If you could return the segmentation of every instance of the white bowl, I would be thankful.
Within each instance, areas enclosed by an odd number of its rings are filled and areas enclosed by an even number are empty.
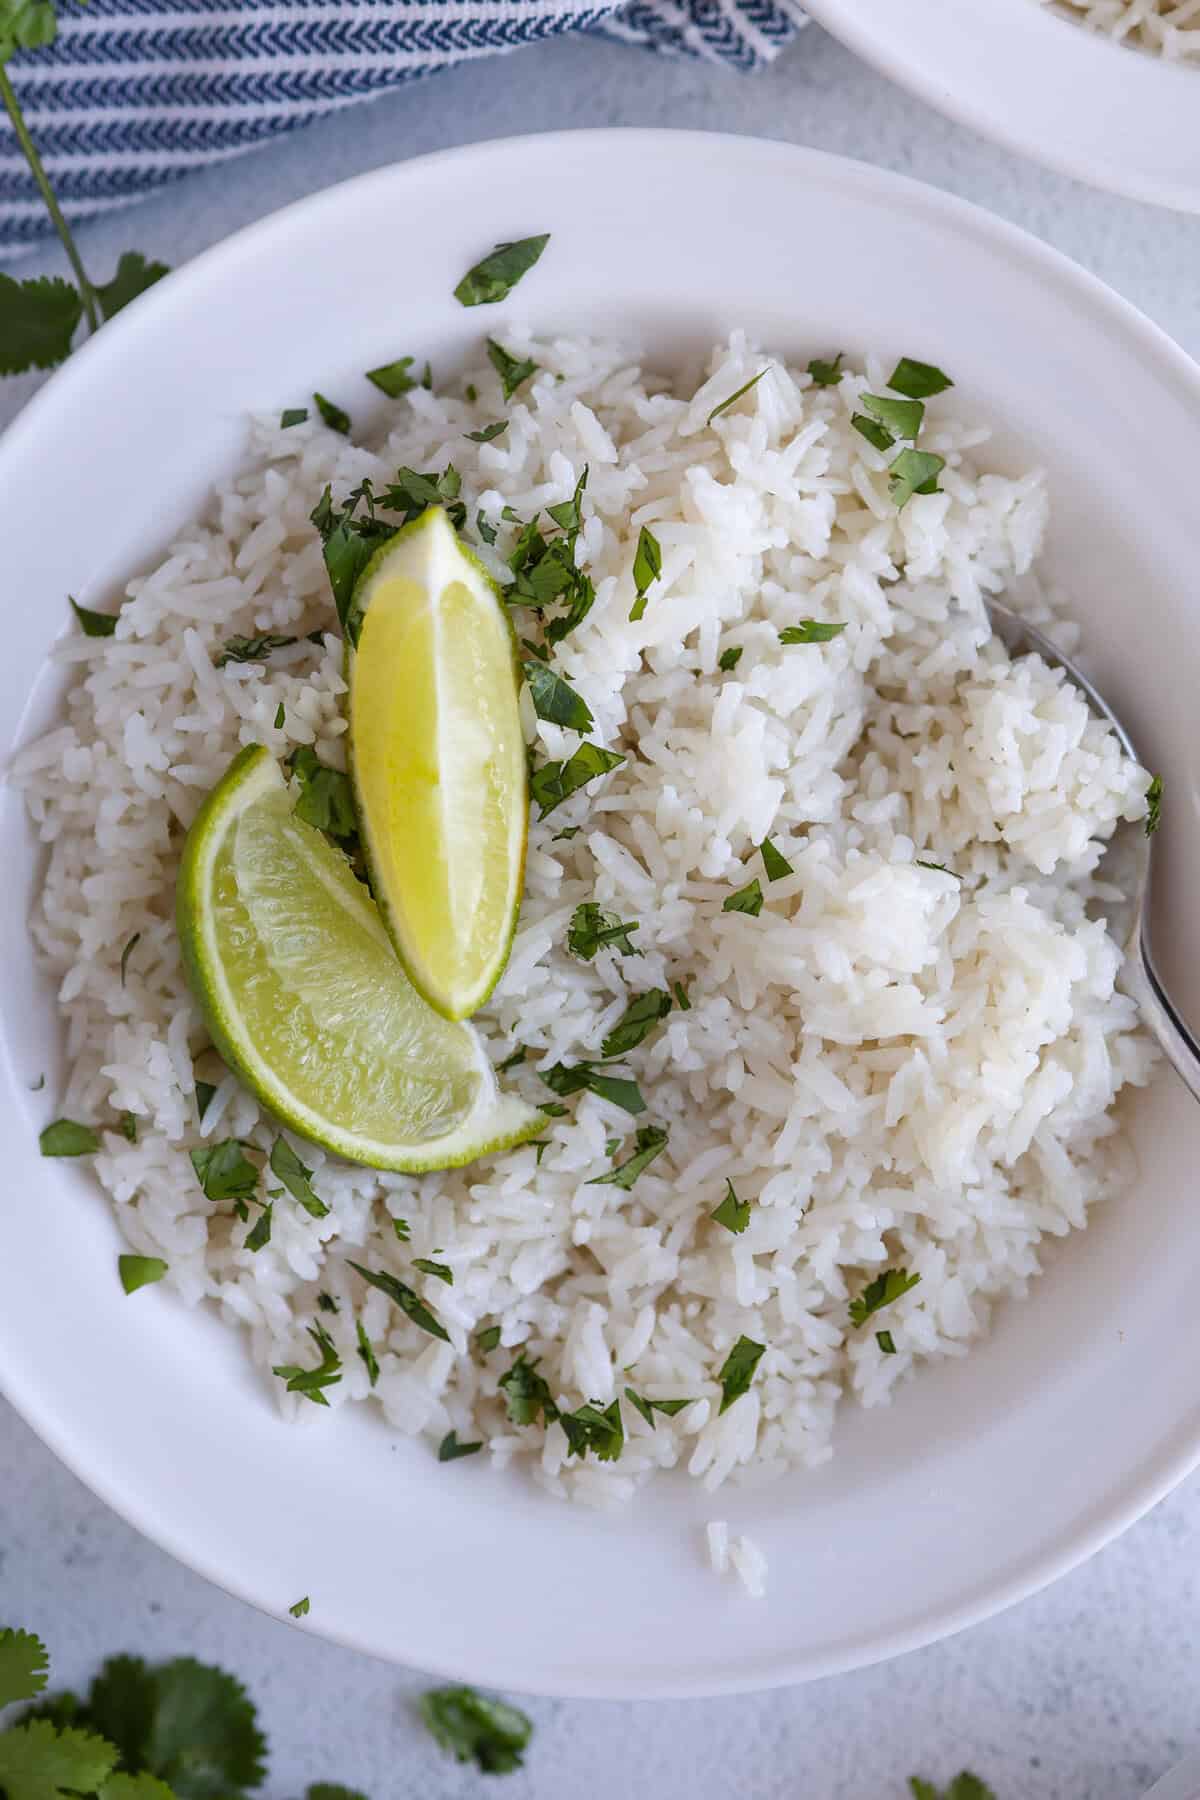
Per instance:
[[[4,948],[2,1138],[8,1147],[0,1222],[0,1379],[13,1402],[74,1471],[139,1528],[206,1575],[279,1616],[301,1594],[313,1599],[305,1628],[382,1655],[505,1687],[595,1696],[705,1693],[792,1682],[881,1658],[959,1628],[1038,1587],[1089,1553],[1161,1496],[1200,1457],[1200,1317],[1193,1273],[1200,1264],[1200,1114],[1165,1075],[1129,1111],[1142,1169],[1132,1192],[1056,1253],[1028,1302],[1003,1309],[991,1338],[964,1360],[928,1369],[885,1411],[845,1409],[832,1465],[751,1491],[666,1480],[622,1517],[565,1508],[518,1474],[434,1461],[426,1446],[396,1441],[374,1418],[334,1412],[286,1426],[236,1333],[158,1290],[125,1299],[115,1278],[116,1225],[85,1171],[38,1159],[37,1131],[52,1115],[60,1043],[50,996],[35,978],[24,921],[38,865],[17,797],[0,799],[0,941]],[[639,340],[661,364],[741,323],[781,353],[877,352],[933,358],[955,376],[963,409],[997,421],[996,465],[1044,461],[1056,506],[1051,562],[1077,592],[1094,670],[1166,776],[1162,899],[1177,928],[1163,961],[1199,1017],[1196,813],[1196,470],[1200,465],[1200,372],[1144,318],[1040,243],[947,196],[865,166],[753,139],[632,131],[537,137],[470,148],[379,171],[286,210],[200,258],[109,324],[38,396],[0,444],[0,494],[9,602],[0,672],[0,731],[5,749],[45,724],[56,694],[44,661],[72,593],[93,604],[155,555],[240,451],[243,408],[289,405],[319,387],[360,411],[369,396],[360,372],[405,351],[445,368],[510,311],[464,312],[450,295],[465,266],[498,239],[549,229],[551,248],[517,298],[538,327],[615,332]],[[702,1522],[717,1515],[756,1538],[771,1559],[769,1596],[758,1603],[704,1566]]]
[[[806,0],[807,10],[847,46],[940,111],[1015,150],[1082,181],[1130,197],[1193,212],[1200,211],[1200,66],[1166,62],[1160,56],[1117,44],[1030,0]]]

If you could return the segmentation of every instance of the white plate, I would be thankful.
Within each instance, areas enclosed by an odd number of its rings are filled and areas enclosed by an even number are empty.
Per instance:
[[[142,1531],[213,1579],[280,1616],[300,1594],[313,1599],[306,1628],[378,1654],[506,1687],[595,1696],[705,1693],[787,1683],[875,1660],[953,1630],[1027,1593],[1078,1561],[1162,1495],[1200,1456],[1197,1162],[1200,1114],[1165,1076],[1131,1109],[1143,1170],[1134,1192],[1058,1253],[1029,1301],[1003,1310],[992,1339],[963,1361],[927,1370],[888,1411],[845,1410],[832,1465],[752,1492],[665,1482],[624,1517],[567,1509],[518,1475],[435,1461],[370,1418],[332,1412],[286,1427],[235,1333],[157,1290],[124,1299],[115,1280],[116,1226],[85,1171],[39,1160],[35,1134],[54,1113],[54,1012],[34,978],[24,922],[36,864],[16,797],[0,802],[0,935],[7,978],[0,1017],[8,1066],[0,1107],[6,1166],[0,1221],[0,1375],[9,1397],[70,1466]],[[999,422],[998,462],[1033,456],[1049,465],[1057,511],[1053,559],[1078,592],[1096,670],[1167,777],[1163,894],[1177,927],[1166,963],[1200,1018],[1200,932],[1185,899],[1200,890],[1200,833],[1195,830],[1196,469],[1200,466],[1200,374],[1182,353],[1124,303],[1036,241],[946,196],[864,166],[753,139],[633,131],[539,137],[471,148],[384,170],[290,208],[198,259],[104,329],[34,401],[0,446],[7,611],[0,681],[2,744],[28,739],[52,703],[42,664],[72,594],[94,604],[152,557],[239,451],[242,408],[296,403],[317,385],[360,413],[370,397],[361,371],[414,350],[442,370],[510,311],[463,311],[450,295],[465,266],[498,239],[550,229],[552,246],[517,298],[538,327],[625,333],[662,363],[742,322],[781,353],[878,352],[933,358],[956,377],[964,408]],[[705,1567],[701,1525],[714,1515],[755,1536],[771,1562],[769,1598],[757,1603]]]
[[[1119,45],[1029,0],[806,0],[807,10],[847,46],[940,111],[1011,148],[1075,178],[1116,193],[1186,211],[1200,212],[1200,66],[1166,63],[1161,57]]]

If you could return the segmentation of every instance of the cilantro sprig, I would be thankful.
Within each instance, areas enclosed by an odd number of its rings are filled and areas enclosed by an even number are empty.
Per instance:
[[[516,1708],[464,1685],[429,1690],[419,1701],[421,1716],[437,1742],[461,1763],[473,1762],[484,1773],[507,1773],[522,1767],[522,1756],[532,1733],[532,1721]]]
[[[919,1284],[921,1278],[919,1274],[909,1275],[908,1270],[902,1267],[888,1269],[869,1282],[860,1295],[851,1300],[849,1307],[849,1317],[852,1325],[859,1328],[866,1322],[867,1318],[900,1298]]]

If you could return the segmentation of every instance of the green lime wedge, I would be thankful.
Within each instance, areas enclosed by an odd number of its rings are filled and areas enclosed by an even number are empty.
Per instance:
[[[528,820],[528,774],[519,710],[520,674],[509,616],[492,581],[475,557],[462,546],[441,507],[431,507],[382,546],[365,569],[352,596],[346,651],[350,760],[363,845],[382,918],[413,983],[431,1006],[451,1021],[469,1017],[490,995],[507,960],[521,899]]]
[[[296,1132],[352,1162],[411,1173],[457,1166],[536,1136],[544,1116],[516,1098],[499,1093],[482,1041],[470,1025],[448,1022],[428,1007],[407,979],[367,890],[320,832],[297,817],[282,773],[263,747],[243,749],[205,803],[187,835],[177,890],[177,919],[188,976],[218,1050],[268,1109]]]

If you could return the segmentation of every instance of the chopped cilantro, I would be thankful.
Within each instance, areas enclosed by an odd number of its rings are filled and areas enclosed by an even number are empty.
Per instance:
[[[1148,809],[1144,823],[1144,832],[1147,837],[1154,834],[1159,827],[1161,820],[1161,810],[1164,787],[1163,778],[1159,775],[1154,775],[1146,795]]]
[[[731,1181],[727,1180],[727,1189],[726,1196],[710,1216],[716,1222],[735,1235],[741,1235],[748,1227],[751,1215],[751,1202],[739,1199]]]
[[[894,446],[896,440],[891,431],[879,421],[864,414],[856,412],[851,415],[851,424],[868,443],[881,452],[885,452]]]
[[[556,1102],[539,1103],[538,1109],[548,1118],[558,1118],[567,1116],[568,1108]]]
[[[860,1328],[870,1316],[898,1299],[918,1285],[921,1279],[919,1275],[910,1276],[905,1268],[887,1269],[869,1282],[861,1294],[849,1303],[849,1317],[852,1325]]]
[[[535,1149],[536,1166],[540,1167],[545,1150],[549,1147],[550,1140],[545,1138],[527,1140],[526,1147]]]
[[[499,1345],[501,1334],[501,1326],[497,1324],[482,1329],[476,1334],[475,1343],[481,1354],[486,1356]]]
[[[661,1413],[668,1417],[674,1417],[692,1402],[690,1398],[660,1400],[643,1397],[627,1386],[624,1390],[625,1396],[652,1429],[656,1429],[655,1412]]]
[[[455,530],[461,530],[466,522],[466,507],[459,497],[461,492],[461,477],[454,465],[449,463],[441,473],[422,473],[405,466],[398,469],[395,480],[379,497],[379,505],[401,515],[402,523],[410,523],[430,506],[442,506]]]
[[[490,546],[495,544],[497,539],[497,530],[485,517],[481,510],[476,513],[476,531],[481,540]]]
[[[317,1296],[317,1305],[320,1310],[331,1315],[337,1315],[340,1309],[337,1301],[327,1291],[320,1291]]]
[[[273,1202],[267,1201],[262,1204],[258,1219],[245,1237],[243,1247],[255,1254],[270,1242],[273,1221]]]
[[[561,841],[569,841],[579,834],[581,827],[577,825],[565,828],[555,833],[551,841],[554,842]]]
[[[718,660],[718,668],[724,672],[731,672],[735,670],[744,653],[744,646],[730,646],[724,650]]]
[[[231,1199],[248,1199],[254,1196],[260,1171],[245,1157],[241,1141],[230,1138],[213,1145],[192,1150],[189,1154],[195,1173],[206,1197],[215,1202]]]
[[[539,820],[543,819],[572,794],[598,777],[612,771],[626,761],[625,756],[587,741],[580,744],[570,758],[563,762],[548,762],[534,771],[530,783],[531,796],[539,808]]]
[[[895,392],[901,393],[913,399],[924,399],[941,393],[955,384],[936,366],[903,356],[899,361],[886,385]]]
[[[288,1607],[289,1615],[296,1620],[307,1616],[310,1610],[310,1598],[306,1595]]]
[[[722,911],[726,913],[743,913],[756,917],[761,913],[763,902],[761,885],[757,877],[743,887],[725,899],[722,905]]]
[[[282,729],[285,723],[285,707],[283,702],[280,702],[277,707],[273,722],[275,730]]]
[[[48,1655],[45,1647],[36,1636],[15,1628],[0,1628],[0,1710],[17,1702],[32,1699],[44,1689],[48,1678]]]
[[[896,1348],[891,1331],[882,1329],[875,1334],[877,1343],[882,1353],[888,1355],[896,1354]]]
[[[945,465],[945,459],[933,453],[906,447],[889,466],[889,494],[899,509],[903,508],[914,494],[926,495],[938,492],[937,477]]]
[[[288,766],[298,782],[300,791],[295,808],[296,815],[305,822],[343,842],[357,839],[358,828],[350,776],[321,762],[310,746],[299,746],[288,759]]]
[[[707,417],[706,424],[711,425],[716,418],[726,412],[739,399],[757,385],[769,370],[772,365],[768,364],[754,376],[740,387],[712,410]]]
[[[630,622],[639,620],[645,615],[649,587],[661,577],[662,563],[661,547],[656,537],[646,526],[641,526],[633,566],[633,575],[636,591],[636,599],[629,615]]]
[[[547,1425],[558,1417],[558,1410],[554,1403],[548,1384],[537,1371],[538,1363],[527,1359],[525,1352],[521,1351],[507,1373],[498,1380],[498,1387],[504,1398],[507,1415],[510,1422],[519,1426],[534,1424],[540,1414]]]
[[[390,363],[367,371],[366,379],[389,397],[395,399],[412,390],[417,384],[409,374],[415,359],[411,356],[404,356]]]
[[[40,1153],[46,1157],[72,1157],[92,1154],[100,1148],[99,1135],[90,1127],[72,1120],[60,1119],[47,1126],[39,1136]]]
[[[680,1010],[689,1012],[692,1008],[688,993],[682,982],[676,980],[672,988],[676,1003]]]
[[[533,361],[516,358],[490,337],[487,341],[487,352],[489,360],[499,376],[501,381],[505,400],[508,401],[522,384],[537,372],[538,366]]]
[[[131,1143],[136,1143],[138,1138],[138,1122],[136,1116],[129,1110],[122,1113],[118,1127],[124,1137]]]
[[[411,1238],[411,1231],[407,1219],[392,1216],[393,1233],[400,1242],[408,1242]]]
[[[673,1005],[671,995],[662,989],[652,989],[638,995],[632,1000],[619,1020],[602,1041],[601,1054],[604,1059],[619,1058],[642,1043],[655,1025],[669,1014]]]
[[[483,1447],[481,1440],[467,1443],[459,1442],[455,1430],[450,1430],[439,1444],[438,1461],[443,1463],[452,1461],[478,1453]]]
[[[367,1372],[370,1387],[374,1388],[378,1381],[380,1370],[373,1346],[361,1320],[356,1320],[357,1353]]]
[[[434,1313],[408,1285],[384,1271],[372,1271],[347,1258],[349,1265],[370,1285],[382,1292],[396,1304],[415,1325],[441,1341],[450,1342],[449,1335]]]
[[[481,1771],[489,1773],[508,1773],[522,1766],[522,1754],[533,1731],[530,1719],[516,1708],[483,1695],[471,1687],[461,1686],[429,1690],[420,1700],[421,1716],[437,1742],[461,1763],[474,1762]]]
[[[779,631],[779,641],[783,646],[804,645],[830,641],[846,630],[846,622],[824,622],[808,619],[795,626],[786,627]]]
[[[521,663],[536,712],[539,718],[582,733],[591,730],[594,723],[593,715],[586,702],[570,683],[556,673],[543,661],[530,659]]]
[[[313,394],[313,399],[322,420],[327,427],[343,435],[349,435],[352,427],[349,415],[342,409],[318,392]]]
[[[518,1066],[525,1060],[527,1052],[524,1047],[518,1046],[510,1055],[497,1065],[497,1073],[505,1073]]]
[[[537,262],[549,241],[548,233],[511,242],[499,243],[488,255],[470,269],[454,289],[454,296],[465,307],[501,302]]]
[[[765,1352],[766,1346],[742,1335],[731,1349],[717,1377],[722,1387],[722,1399],[719,1416],[748,1391],[759,1363]]]
[[[464,390],[464,396],[467,402],[471,404],[476,404],[478,397],[478,391],[474,384],[467,384]]]
[[[161,1258],[131,1254],[123,1254],[118,1257],[118,1272],[125,1295],[131,1295],[142,1287],[162,1280],[168,1271],[168,1264]]]
[[[85,636],[92,638],[106,638],[112,636],[116,629],[117,615],[101,613],[81,606],[72,596],[68,596],[69,602]]]
[[[654,1126],[646,1126],[639,1129],[635,1136],[635,1150],[633,1155],[602,1177],[591,1179],[587,1185],[613,1185],[629,1192],[640,1175],[666,1147],[669,1133],[665,1128]]]
[[[630,941],[630,934],[641,929],[638,921],[624,922],[617,914],[606,911],[595,902],[584,902],[576,906],[568,928],[567,947],[570,953],[584,960],[591,960],[602,947],[611,947],[623,954],[639,957],[643,952]]]
[[[573,1412],[560,1414],[559,1422],[568,1439],[568,1455],[584,1458],[592,1451],[600,1461],[611,1462],[620,1458],[624,1445],[624,1432],[619,1399],[614,1399],[607,1408],[601,1409],[599,1403],[586,1403]]]
[[[589,465],[585,465],[576,483],[572,496],[569,500],[553,504],[546,509],[549,517],[567,534],[573,544],[575,539],[582,527],[582,495],[587,485],[589,473]]]
[[[501,435],[508,427],[508,420],[502,420],[490,423],[479,430],[465,433],[466,437],[471,441],[482,443],[488,443],[493,441]]]
[[[773,882],[793,873],[793,866],[774,844],[770,837],[766,837],[759,847],[767,879]]]
[[[296,1201],[314,1218],[324,1218],[330,1209],[313,1191],[310,1181],[312,1170],[304,1166],[291,1146],[282,1136],[278,1136],[271,1149],[269,1163],[272,1172]]]
[[[126,985],[128,962],[131,955],[141,938],[141,932],[135,932],[126,943],[122,951],[120,959],[120,979],[122,988]]]
[[[843,373],[840,366],[842,362],[844,353],[840,352],[831,360],[814,358],[807,364],[807,371],[816,386],[835,386],[841,381]]]
[[[448,1285],[453,1285],[454,1278],[452,1270],[445,1264],[425,1258],[414,1258],[413,1266],[429,1276],[439,1279]]]
[[[319,1323],[306,1328],[307,1333],[317,1346],[321,1356],[321,1362],[312,1370],[296,1365],[273,1365],[272,1373],[286,1382],[286,1391],[298,1393],[315,1404],[329,1406],[323,1390],[341,1380],[342,1365],[340,1357],[329,1335]]]
[[[930,860],[917,859],[915,866],[925,869],[945,874],[956,880],[961,882],[963,878],[945,865]]]
[[[559,1063],[541,1073],[541,1078],[552,1091],[565,1098],[586,1089],[635,1116],[645,1111],[646,1104],[635,1081],[627,1078],[616,1078],[600,1070],[593,1062],[581,1062],[570,1066]],[[541,1109],[549,1116],[561,1116],[565,1109],[554,1109],[545,1103]]]
[[[917,399],[895,399],[888,396],[863,393],[859,399],[864,413],[884,427],[893,439],[915,440],[921,428],[925,410],[923,402]]]
[[[246,637],[233,637],[226,640],[221,652],[214,660],[214,667],[219,669],[230,663],[264,662],[273,650],[294,645],[298,641],[294,636],[267,633]]]
[[[202,1122],[205,1114],[217,1090],[215,1084],[196,1079],[194,1088],[197,1107],[198,1119]]]
[[[280,416],[280,428],[289,429],[307,421],[309,416],[308,408],[291,408],[283,410]]]
[[[348,495],[340,509],[334,507],[328,485],[309,517],[322,539],[324,559],[339,621],[353,643],[357,641],[359,620],[351,615],[352,596],[357,579],[376,549],[395,534],[395,525],[376,518],[374,493],[370,482],[365,480]]]

